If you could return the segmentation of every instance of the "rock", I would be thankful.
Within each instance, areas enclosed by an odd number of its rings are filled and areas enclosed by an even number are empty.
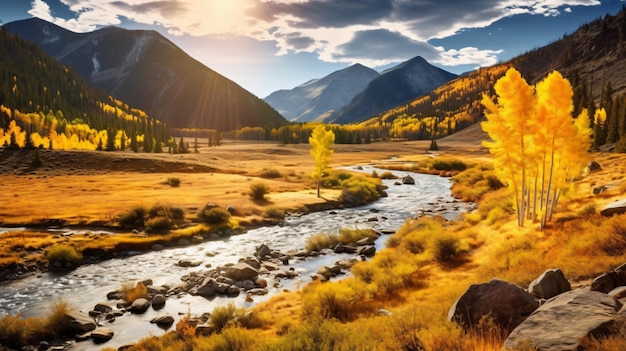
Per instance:
[[[180,267],[187,268],[192,267],[196,267],[202,264],[202,263],[203,262],[199,261],[180,260],[179,260],[176,265]]]
[[[135,344],[129,343],[130,344],[125,344],[117,348],[117,351],[126,351],[130,349],[135,346]]]
[[[375,237],[366,237],[357,241],[356,243],[358,246],[362,246],[373,245],[375,242],[377,238]]]
[[[267,261],[265,262],[263,262],[263,267],[268,271],[274,271],[279,269],[279,266],[275,263]]]
[[[342,243],[338,243],[333,249],[334,253],[335,253],[339,254],[344,252],[344,245]]]
[[[189,240],[185,239],[186,238],[182,238],[178,240],[177,243],[178,246],[186,246],[190,245],[190,244]]]
[[[227,268],[225,276],[226,276],[236,281],[241,281],[250,279],[254,278],[258,275],[258,271],[248,264],[243,262],[238,263],[233,265]]]
[[[251,280],[244,280],[242,281],[238,281],[234,284],[239,288],[243,288],[241,289],[247,290],[254,289],[255,287],[255,283]]]
[[[227,288],[226,295],[230,297],[235,297],[239,295],[240,293],[240,289],[233,285],[232,285]]]
[[[227,277],[222,276],[218,276],[218,277],[214,279],[219,283],[223,283],[229,285],[234,285],[235,283],[235,281],[234,280]]]
[[[144,298],[137,298],[131,305],[129,309],[131,313],[141,314],[145,312],[150,306],[150,301]]]
[[[91,337],[95,343],[103,343],[108,341],[112,339],[114,335],[114,331],[108,328],[103,327],[99,327],[97,328],[91,332]]]
[[[550,269],[546,271],[529,285],[528,291],[536,297],[542,299],[548,299],[570,290],[571,290],[571,286],[561,270],[557,268],[558,269]]]
[[[204,325],[199,325],[196,327],[195,334],[197,336],[209,336],[213,334],[216,330],[214,326],[207,324],[202,324]]]
[[[357,247],[350,245],[344,245],[343,248],[344,248],[344,252],[347,253],[351,254],[352,253],[356,253],[357,249]]]
[[[260,288],[266,288],[268,285],[268,283],[266,279],[261,278],[257,278],[254,283],[255,283],[256,286]]]
[[[380,309],[377,311],[377,315],[382,316],[391,316],[392,314],[393,313],[385,309]]]
[[[415,182],[414,178],[409,175],[407,175],[401,178],[401,183],[405,185],[414,185],[415,183]]]
[[[165,295],[169,289],[168,287],[164,286],[149,285],[147,286],[146,286],[148,293],[155,294],[160,294]]]
[[[376,250],[375,246],[362,246],[357,249],[357,253],[358,255],[362,255],[367,257],[371,257],[375,255]]]
[[[477,284],[471,285],[457,301],[453,305],[448,314],[448,319],[462,326],[465,330],[469,330],[479,326],[481,319],[489,315],[493,318],[495,324],[503,330],[512,330],[530,315],[535,310],[539,307],[538,301],[533,296],[516,285],[496,279],[494,279],[487,283]]]
[[[267,257],[270,257],[271,255],[271,251],[269,247],[267,245],[263,244],[256,249],[255,256],[262,260],[263,260]]]
[[[122,292],[118,291],[114,291],[107,293],[107,295],[106,296],[108,300],[118,300],[122,299]]]
[[[102,313],[107,313],[112,311],[113,309],[114,308],[110,305],[106,303],[101,302],[101,303],[96,304],[93,310]]]
[[[351,268],[357,261],[357,259],[355,258],[348,258],[340,260],[336,262],[335,261],[335,265],[347,270]]]
[[[166,303],[166,299],[164,295],[160,294],[155,294],[151,301],[152,308],[156,310],[160,309],[164,307]]]
[[[622,199],[609,204],[604,207],[600,212],[601,215],[609,217],[614,215],[626,213],[626,199]]]
[[[559,295],[547,301],[518,326],[514,329],[505,342],[503,348],[510,349],[521,347],[545,351],[581,350],[580,341],[588,336],[594,336],[607,335],[615,322],[615,318],[622,305],[619,301],[603,293],[584,290],[573,290]]]
[[[598,195],[603,193],[604,192],[608,189],[607,186],[602,185],[600,186],[594,187],[592,190],[592,194],[594,195]]]
[[[151,248],[154,251],[160,251],[164,249],[163,245],[159,244],[153,244]]]
[[[256,270],[258,274],[258,271],[261,267],[261,262],[255,257],[248,257],[242,262],[246,263]]]
[[[617,287],[609,292],[608,295],[617,299],[621,299],[625,297],[626,297],[626,286],[619,286],[621,287]]]
[[[619,267],[612,271],[603,274],[597,277],[592,281],[590,290],[608,293],[617,287],[622,286],[626,286],[626,264]]]
[[[197,290],[195,294],[206,298],[210,298],[215,296],[216,294],[216,290],[218,286],[218,282],[214,279],[212,278],[208,278],[203,281],[203,282],[201,286],[197,288]]]
[[[268,292],[268,290],[264,288],[254,288],[247,291],[246,294],[252,296],[259,296],[266,295]]]
[[[600,165],[600,164],[595,161],[590,161],[586,167],[590,172],[594,172],[599,171],[602,169]]]
[[[153,318],[149,322],[152,323],[156,324],[160,326],[168,326],[173,324],[174,322],[174,317],[168,314],[164,314]]]
[[[67,311],[64,316],[65,321],[68,327],[68,331],[73,334],[80,334],[88,332],[94,330],[97,326],[93,318],[86,314],[82,312]]]

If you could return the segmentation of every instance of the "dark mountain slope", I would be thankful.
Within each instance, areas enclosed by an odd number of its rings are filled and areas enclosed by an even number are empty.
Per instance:
[[[303,122],[321,120],[348,104],[355,96],[366,88],[369,83],[379,75],[379,73],[358,63],[347,68],[332,73],[322,78],[312,80],[290,90],[281,90],[274,92],[264,99],[287,119],[291,121]]]
[[[112,27],[105,28],[88,33],[74,33],[39,19],[29,19],[4,25],[8,30],[36,43],[62,63],[74,68],[91,83],[105,90],[113,96],[144,110],[153,116],[168,122],[172,127],[205,128],[214,128],[222,130],[230,130],[243,126],[275,126],[287,123],[280,114],[263,101],[231,81],[200,63],[155,31],[128,30]]]
[[[327,119],[327,122],[343,124],[361,122],[390,108],[407,102],[414,98],[425,94],[453,79],[457,76],[432,65],[422,58],[418,56],[382,73],[379,77],[370,82],[366,89],[354,98],[350,103]]]

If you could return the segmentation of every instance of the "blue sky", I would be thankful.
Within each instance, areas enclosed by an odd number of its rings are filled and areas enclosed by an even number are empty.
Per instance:
[[[166,36],[192,56],[212,69],[233,80],[249,91],[262,98],[279,89],[290,89],[311,79],[321,77],[355,63],[360,63],[380,71],[419,55],[438,67],[457,74],[506,60],[526,51],[546,44],[607,13],[616,14],[626,2],[621,0],[357,0],[18,0],[3,0],[0,4],[0,19],[4,23],[36,16],[76,32],[85,32],[112,25],[130,29],[154,29]]]

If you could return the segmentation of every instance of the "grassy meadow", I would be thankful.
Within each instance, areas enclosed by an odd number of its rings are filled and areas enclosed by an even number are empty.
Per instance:
[[[173,331],[161,337],[149,337],[128,350],[500,350],[504,340],[498,330],[486,321],[483,329],[469,335],[447,320],[448,309],[469,285],[498,278],[525,286],[547,269],[560,267],[574,287],[588,285],[594,276],[626,262],[626,215],[606,219],[598,214],[602,207],[626,195],[626,154],[596,154],[592,156],[603,168],[575,182],[559,202],[555,219],[541,232],[537,223],[518,228],[511,195],[493,177],[489,156],[472,135],[439,141],[441,152],[427,153],[429,142],[378,143],[366,145],[336,145],[331,166],[375,163],[387,169],[414,169],[453,176],[453,192],[457,197],[478,202],[478,208],[454,223],[435,217],[408,220],[371,260],[357,263],[348,277],[338,282],[312,283],[297,291],[286,292],[247,311],[229,306],[219,307],[211,313],[211,321],[220,331],[210,336],[196,336],[194,322],[188,318],[181,319]],[[148,210],[157,203],[182,209],[185,215],[178,228],[158,236],[122,233],[107,237],[59,238],[38,231],[3,234],[1,257],[5,260],[15,256],[15,244],[42,248],[61,243],[79,248],[125,245],[147,245],[156,240],[170,240],[199,231],[212,231],[215,224],[185,227],[186,218],[194,216],[208,201],[223,207],[232,206],[238,211],[229,220],[229,225],[242,226],[254,224],[276,212],[297,210],[339,198],[340,190],[322,189],[323,200],[315,197],[315,185],[309,176],[313,163],[306,145],[225,143],[218,148],[202,148],[200,154],[182,155],[144,155],[147,168],[174,160],[181,163],[174,173],[116,169],[106,174],[86,169],[65,175],[57,168],[51,176],[37,170],[34,174],[0,175],[0,184],[10,191],[0,209],[5,225],[19,225],[60,218],[71,225],[108,223],[133,207],[145,206]],[[587,350],[623,350],[626,346],[626,340],[586,340]],[[250,184],[265,183],[270,190],[261,202],[249,196]],[[6,317],[0,323],[10,330],[22,322]],[[180,167],[213,168],[213,172],[180,171]],[[322,238],[310,245],[327,245],[323,240],[342,241],[342,237]],[[606,185],[606,192],[593,196],[592,188]],[[115,163],[130,164],[141,162],[134,160]],[[44,320],[35,325],[47,325]]]

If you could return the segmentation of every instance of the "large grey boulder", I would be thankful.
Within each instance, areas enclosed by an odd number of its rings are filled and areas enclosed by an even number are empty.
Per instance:
[[[129,309],[132,313],[141,314],[145,312],[150,306],[150,301],[144,298],[138,298],[132,303]]]
[[[571,286],[569,282],[565,277],[563,273],[559,268],[547,270],[530,284],[528,290],[529,292],[538,298],[547,299],[551,298],[567,291],[571,291]]]
[[[160,326],[169,326],[173,324],[175,320],[174,321],[174,317],[169,314],[165,314],[152,318],[149,323],[152,323],[156,324]]]
[[[598,336],[608,334],[616,319],[622,305],[618,300],[603,293],[584,290],[573,290],[559,295],[547,301],[511,332],[504,344],[504,349],[515,349],[522,346],[536,350],[553,351],[581,350],[580,341],[589,336]]]
[[[601,215],[609,217],[615,215],[626,213],[626,199],[622,199],[609,204],[604,207],[600,212]]]
[[[414,178],[409,175],[407,175],[401,178],[401,183],[407,185],[415,185],[415,181]]]
[[[238,263],[231,266],[226,269],[225,276],[226,276],[236,281],[240,281],[247,280],[254,278],[259,274],[257,270],[248,264],[243,262]]]
[[[71,334],[83,334],[90,331],[95,330],[97,326],[93,318],[87,314],[82,312],[73,311],[69,311],[64,314],[64,318],[68,328],[68,332]]]
[[[471,285],[459,299],[454,304],[450,310],[448,316],[449,320],[454,321],[466,330],[472,329],[480,326],[480,322],[484,317],[489,317],[493,318],[493,322],[502,330],[512,330],[528,317],[531,313],[540,306],[536,298],[518,286],[513,284],[496,279],[494,279],[487,283],[477,284]]]

